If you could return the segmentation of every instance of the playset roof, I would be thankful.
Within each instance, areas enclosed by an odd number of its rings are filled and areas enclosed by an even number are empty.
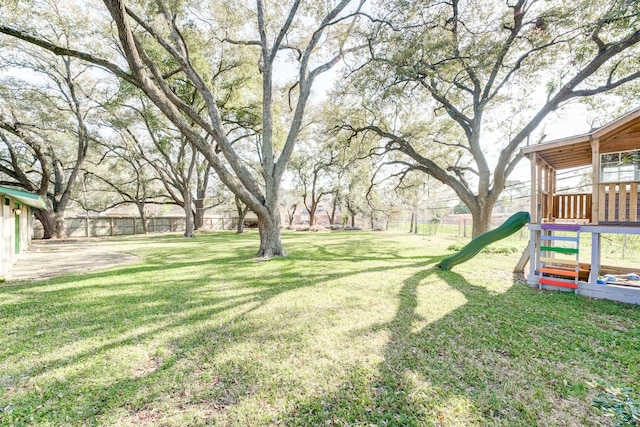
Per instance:
[[[591,141],[599,138],[600,153],[626,151],[640,148],[640,107],[605,125],[586,134],[546,142],[522,148],[522,153],[531,160],[533,152],[540,159],[548,164],[556,170],[584,166],[592,164],[592,154]]]

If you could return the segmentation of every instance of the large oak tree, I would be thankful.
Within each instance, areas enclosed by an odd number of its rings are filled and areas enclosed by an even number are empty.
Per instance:
[[[48,210],[35,210],[35,216],[43,224],[43,238],[65,238],[64,215],[73,197],[76,181],[87,158],[90,145],[99,138],[100,119],[97,110],[97,102],[105,102],[111,95],[103,80],[91,76],[92,66],[69,56],[56,56],[47,52],[25,49],[18,52],[9,48],[2,53],[3,69],[7,72],[0,81],[0,183],[21,188],[39,194],[48,201]],[[57,39],[66,39],[63,31]]]
[[[253,4],[241,1],[220,5],[216,2],[165,2],[161,0],[141,3],[132,1],[103,0],[110,22],[96,21],[96,28],[108,28],[111,24],[115,32],[112,58],[107,50],[86,43],[82,46],[61,46],[51,42],[42,23],[30,23],[24,26],[8,24],[6,18],[0,26],[0,32],[62,55],[74,56],[103,67],[143,92],[195,148],[202,152],[224,184],[258,216],[261,243],[257,255],[267,257],[287,254],[281,245],[279,202],[281,181],[297,140],[314,81],[322,73],[334,66],[353,48],[348,43],[357,23],[353,15],[364,1],[346,0],[304,3],[300,0],[276,3],[258,0]],[[256,95],[261,105],[261,131],[252,155],[259,158],[260,172],[257,176],[249,171],[246,160],[233,144],[242,129],[225,125],[219,106],[221,102],[213,76],[222,65],[220,51],[246,52],[254,51],[254,74],[260,77],[261,93]],[[183,101],[169,81],[179,73],[183,82],[196,90],[206,106],[205,110],[197,111]],[[290,112],[276,117],[276,109],[284,110],[288,98]],[[294,78],[288,79],[281,73],[294,68]],[[94,19],[104,18],[105,14],[96,13]],[[101,42],[109,44],[110,37],[104,37]],[[282,90],[281,84],[288,84],[289,90]]]
[[[426,2],[387,1],[380,5],[379,14],[370,18],[375,24],[370,36],[369,64],[353,70],[354,85],[345,87],[357,111],[350,111],[345,120],[350,133],[374,135],[377,143],[373,150],[395,168],[399,166],[426,173],[452,188],[473,215],[473,235],[488,230],[492,209],[505,187],[506,181],[521,158],[518,150],[548,115],[571,101],[617,89],[639,78],[640,3],[618,0],[612,2],[584,0],[570,2],[529,0],[494,1],[447,0]]]

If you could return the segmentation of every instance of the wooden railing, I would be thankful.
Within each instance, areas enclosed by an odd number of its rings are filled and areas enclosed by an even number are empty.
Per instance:
[[[598,220],[604,222],[638,222],[640,218],[639,212],[640,208],[638,193],[639,182],[622,182],[620,183],[613,183],[599,184],[598,188],[599,194],[599,203],[600,207]]]
[[[538,194],[539,211],[537,216],[544,221],[549,220],[551,216],[549,211],[548,204],[548,197],[549,197],[547,193],[543,191],[539,191]]]
[[[553,219],[564,219],[591,220],[592,208],[592,194],[588,193],[578,193],[574,194],[557,194],[553,196]]]

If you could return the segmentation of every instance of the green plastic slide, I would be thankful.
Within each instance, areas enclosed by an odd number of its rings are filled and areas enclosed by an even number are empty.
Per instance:
[[[482,234],[475,238],[457,253],[444,259],[435,266],[445,271],[449,271],[454,266],[467,261],[479,253],[483,248],[496,241],[506,238],[522,228],[526,223],[530,222],[530,213],[522,211],[516,213],[507,219],[502,225],[495,229]]]

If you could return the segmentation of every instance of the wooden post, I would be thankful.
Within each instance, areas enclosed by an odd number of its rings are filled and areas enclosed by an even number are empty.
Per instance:
[[[554,195],[553,184],[555,180],[555,173],[554,169],[547,165],[546,169],[546,173],[545,184],[547,193],[546,210],[546,217],[548,222],[551,222],[553,218],[553,197]]]
[[[597,285],[598,274],[601,267],[600,247],[601,239],[601,235],[598,231],[593,231],[592,234],[591,262],[591,268],[590,272],[589,281],[592,285]]]
[[[627,211],[627,183],[619,183],[618,206],[619,208],[618,212],[618,216],[617,221],[624,222],[628,222]]]
[[[537,164],[536,166],[537,158],[537,153],[532,153],[530,158],[531,174],[531,187],[530,191],[531,207],[530,206],[531,223],[538,223],[539,219],[537,213],[537,184],[536,180],[537,174]]]
[[[530,248],[526,247],[523,252],[520,259],[515,267],[513,272],[516,273],[524,273],[524,269],[526,265],[526,264],[530,259]]]
[[[554,210],[554,200],[557,189],[556,180],[557,178],[555,169],[551,168],[549,178],[549,205],[548,203],[549,209],[549,214],[553,218]]]
[[[537,184],[536,193],[538,194],[538,198],[536,208],[536,215],[540,224],[544,221],[544,216],[543,205],[544,201],[543,192],[543,179],[544,165],[540,163],[537,168],[537,178],[536,176]]]
[[[617,191],[616,189],[619,185],[615,183],[609,183],[609,193],[607,197],[608,199],[608,210],[607,214],[608,216],[607,220],[611,222],[617,221],[616,214],[616,197]]]
[[[633,181],[630,185],[630,192],[629,211],[630,215],[629,216],[629,222],[638,222],[638,183]]]
[[[529,254],[529,274],[527,280],[528,285],[533,286],[539,286],[538,278],[536,273],[538,264],[537,243],[538,245],[540,230],[534,230],[530,227]]]
[[[606,212],[604,204],[606,199],[606,189],[608,186],[608,184],[600,183],[602,184],[598,184],[598,196],[597,194],[598,200],[604,205],[600,206],[598,204],[598,215],[594,218],[596,218],[596,222],[605,220],[607,212]],[[597,223],[593,225],[598,225]]]
[[[605,202],[600,200],[600,193],[599,189],[600,181],[600,161],[599,138],[594,138],[591,140],[592,160],[592,192],[591,215],[590,223],[594,225],[598,224],[600,216],[600,202]]]

